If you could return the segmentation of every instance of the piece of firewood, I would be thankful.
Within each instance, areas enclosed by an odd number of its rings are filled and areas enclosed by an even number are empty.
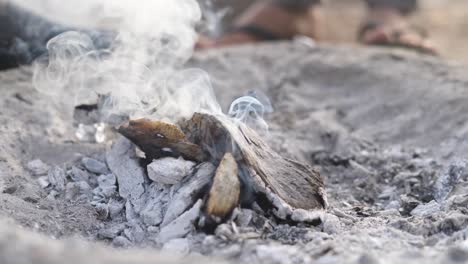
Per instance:
[[[151,160],[163,157],[177,157],[181,156],[186,159],[201,162],[207,160],[207,157],[200,147],[186,140],[184,133],[175,125],[163,122],[146,119],[141,119],[137,120],[132,120],[118,128],[118,132],[130,140],[142,150],[146,154],[146,158]]]
[[[267,206],[265,202],[269,203],[268,207],[279,219],[298,221],[311,221],[316,219],[315,211],[326,208],[327,203],[323,179],[317,171],[306,165],[284,158],[270,148],[257,133],[242,123],[234,123],[226,117],[195,113],[192,118],[179,123],[180,129],[176,126],[156,121],[144,120],[131,121],[126,125],[119,128],[119,132],[130,139],[148,155],[157,157],[159,155],[181,156],[187,159],[202,161],[208,160],[216,166],[220,165],[218,175],[225,175],[229,172],[224,170],[229,167],[232,172],[228,177],[215,177],[212,190],[230,189],[222,185],[235,182],[233,175],[237,174],[240,181],[240,198],[245,206],[245,197],[253,197],[252,202],[257,198],[263,200],[258,203]],[[226,203],[230,206],[225,206],[215,191],[215,198],[209,198],[205,206],[207,214],[224,216],[230,213],[228,209],[232,207],[235,195],[231,196]],[[223,164],[226,153],[233,153],[228,156],[228,166]],[[161,152],[166,148],[172,149],[169,153]],[[209,196],[213,197],[211,191]]]
[[[317,209],[324,209],[327,205],[323,179],[319,172],[306,165],[282,157],[268,146],[255,131],[240,123],[234,124],[229,120],[222,117],[196,113],[192,118],[181,123],[181,127],[189,141],[201,146],[216,159],[220,159],[220,154],[231,150],[242,171],[247,171],[249,175],[240,174],[243,185],[252,186],[254,193],[263,193],[275,208],[273,211],[277,217],[284,219],[292,219],[309,220],[305,212]],[[213,144],[208,146],[206,142]]]
[[[237,163],[231,153],[226,153],[220,163],[216,171],[215,176],[206,201],[205,210],[206,215],[221,220],[225,219],[239,204],[240,190],[240,182],[238,176],[239,171]]]

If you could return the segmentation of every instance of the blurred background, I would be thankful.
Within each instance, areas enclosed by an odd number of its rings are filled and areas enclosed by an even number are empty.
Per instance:
[[[468,0],[420,0],[420,10],[411,18],[413,23],[426,29],[442,56],[450,60],[456,60],[468,65]],[[324,0],[323,9],[323,24],[321,28],[321,41],[333,43],[356,43],[356,37],[359,26],[365,13],[365,6],[361,0]],[[111,28],[117,22],[108,17],[105,21],[97,21],[99,15],[94,16],[87,10],[88,18],[80,17],[80,10],[90,5],[86,4],[95,0],[68,1],[66,6],[73,6],[71,13],[63,14],[63,10],[56,9],[64,4],[62,0],[14,0],[18,3],[22,3],[32,9],[39,10],[55,19],[66,19],[66,23],[72,21],[91,26],[98,25]],[[234,18],[251,4],[253,0],[198,0],[209,17],[210,24],[218,31],[229,30],[229,26]],[[94,14],[99,14],[100,10],[96,9]],[[61,13],[60,17],[55,15]]]
[[[420,0],[420,9],[411,19],[413,24],[426,28],[431,38],[438,48],[442,56],[450,60],[460,61],[468,65],[468,0]],[[323,6],[323,22],[321,33],[321,38],[323,42],[339,43],[356,43],[356,37],[359,26],[365,13],[366,8],[362,1],[358,0],[325,0]],[[226,15],[223,21],[224,27],[228,28],[231,20],[243,10],[251,4],[252,0],[214,0],[212,1],[218,10],[222,10],[223,6],[231,8],[225,11]]]

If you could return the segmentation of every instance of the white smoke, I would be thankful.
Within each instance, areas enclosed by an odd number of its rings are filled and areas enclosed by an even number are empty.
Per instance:
[[[248,95],[239,98],[233,101],[229,109],[228,113],[231,118],[236,121],[241,122],[247,125],[256,131],[261,135],[268,135],[269,128],[268,124],[265,120],[265,114],[273,112],[273,109],[269,100],[264,94],[257,92],[249,92]]]
[[[220,111],[212,93],[209,80],[202,70],[179,70],[191,56],[197,36],[194,27],[202,16],[196,0],[141,0],[137,3],[129,0],[95,0],[95,5],[100,6],[101,18],[111,17],[119,21],[114,30],[115,34],[108,34],[104,37],[112,36],[112,45],[106,50],[96,48],[88,34],[73,31],[64,33],[50,40],[47,45],[48,57],[37,62],[34,77],[35,87],[56,100],[72,99],[71,104],[88,103],[96,99],[97,95],[108,95],[107,113],[124,114],[134,117],[151,116],[168,118],[183,117],[195,111]],[[62,2],[62,7],[66,9],[67,4]]]
[[[74,107],[80,104],[89,104],[97,101],[100,96],[106,98],[103,107],[104,119],[112,115],[124,115],[133,118],[145,117],[174,122],[182,118],[189,118],[194,112],[198,112],[222,115],[221,108],[218,104],[211,86],[209,77],[202,69],[182,69],[193,54],[195,43],[198,37],[194,28],[201,18],[200,8],[196,0],[141,0],[137,1],[123,0],[88,0],[83,2],[88,7],[79,9],[81,16],[87,18],[99,11],[95,21],[105,21],[111,19],[118,22],[113,25],[112,34],[105,33],[103,38],[111,37],[111,45],[104,49],[95,46],[96,35],[91,36],[85,32],[73,31],[66,32],[50,40],[47,45],[48,54],[35,62],[34,84],[37,89],[50,97],[52,101],[66,105],[71,114]],[[250,96],[236,100],[230,110],[231,116],[236,120],[250,124],[261,131],[267,130],[267,126],[263,119],[263,114],[269,110],[261,99]],[[74,7],[62,1],[48,0],[49,6],[55,6],[55,10],[62,9],[64,14],[71,12],[68,7]],[[26,4],[37,0],[17,0]]]

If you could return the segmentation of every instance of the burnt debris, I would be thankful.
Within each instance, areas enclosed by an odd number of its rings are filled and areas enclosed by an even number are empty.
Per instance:
[[[251,207],[254,203],[261,206],[264,211],[271,212],[277,219],[297,221],[313,221],[317,216],[316,211],[326,208],[326,199],[323,180],[319,173],[313,169],[303,164],[282,157],[271,149],[253,130],[242,124],[233,124],[221,117],[196,113],[191,119],[182,121],[178,126],[158,121],[152,121],[147,119],[133,120],[120,127],[118,131],[139,147],[149,159],[159,159],[169,157],[179,157],[198,162],[208,162],[214,165],[217,169],[210,177],[209,190],[202,195],[204,199],[203,211],[209,223],[222,223],[240,203],[244,206]],[[256,202],[257,197],[267,198]]]

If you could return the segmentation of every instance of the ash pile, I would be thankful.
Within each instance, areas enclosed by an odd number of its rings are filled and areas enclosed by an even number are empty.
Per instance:
[[[462,252],[456,246],[465,241],[468,228],[467,193],[468,172],[466,160],[447,162],[422,149],[384,148],[357,140],[344,141],[336,150],[321,150],[312,153],[310,163],[318,166],[327,179],[327,194],[322,176],[315,170],[304,164],[285,158],[272,149],[257,133],[244,124],[233,124],[221,117],[195,113],[191,119],[172,124],[144,119],[130,121],[116,129],[120,134],[106,152],[92,157],[85,157],[66,167],[51,167],[37,160],[29,163],[28,167],[48,194],[48,198],[68,203],[82,202],[93,206],[100,220],[95,230],[89,232],[89,239],[107,242],[115,247],[142,247],[161,248],[183,254],[200,254],[256,263],[312,263],[316,260],[331,261],[326,263],[340,263],[341,258],[361,256],[356,263],[375,258],[367,253],[369,244],[378,252],[384,253],[388,247],[398,245],[391,258],[408,260],[407,251],[416,251],[425,246],[433,248],[452,248],[445,254],[440,254],[443,261],[457,259]],[[275,132],[270,143],[285,142],[287,135]],[[414,255],[416,259],[431,259],[430,255]],[[281,146],[274,145],[274,150],[282,150]],[[327,197],[331,206],[327,206]]]
[[[230,240],[258,239],[273,236],[280,226],[289,227],[289,223],[295,226],[320,228],[321,220],[326,204],[323,179],[317,172],[308,166],[283,158],[267,146],[253,130],[243,125],[233,129],[215,116],[196,114],[191,119],[177,125],[144,119],[129,122],[117,129],[120,134],[106,153],[92,157],[83,157],[79,162],[65,168],[57,167],[50,168],[38,160],[28,163],[28,169],[39,176],[38,181],[49,193],[48,199],[64,199],[70,201],[87,201],[95,207],[98,218],[103,221],[95,234],[94,239],[107,241],[117,247],[146,246],[169,248],[183,254],[192,251],[203,252],[204,245],[215,237]],[[307,186],[296,186],[305,182]]]
[[[225,216],[209,207],[210,195],[217,175],[235,174],[236,166],[242,171],[244,161],[235,154],[210,152],[223,157],[217,161],[206,157],[198,161],[188,158],[192,152],[187,153],[177,144],[171,144],[172,150],[159,148],[161,157],[148,159],[147,155],[157,155],[144,146],[155,146],[129,132],[129,127],[146,127],[157,124],[159,138],[169,139],[171,134],[164,123],[143,120],[123,126],[119,131],[127,137],[119,137],[106,153],[91,157],[86,157],[66,168],[50,167],[37,160],[27,165],[34,175],[39,176],[38,181],[49,193],[48,199],[64,199],[70,202],[82,200],[93,205],[101,221],[89,239],[105,241],[116,247],[146,247],[160,248],[183,254],[200,254],[244,261],[284,263],[311,263],[316,260],[340,262],[340,257],[361,255],[356,264],[376,257],[365,252],[368,245],[384,251],[396,243],[406,244],[409,251],[426,246],[433,248],[453,248],[440,256],[446,261],[459,258],[460,250],[453,246],[465,240],[468,226],[466,185],[468,172],[466,161],[460,160],[445,165],[424,150],[395,148],[383,149],[375,146],[355,148],[348,148],[348,152],[316,152],[311,159],[327,177],[327,190],[331,205],[325,213],[319,207],[313,212],[296,208],[263,189],[251,182],[258,195],[249,197],[241,185],[246,184],[239,180],[239,200],[228,199],[236,188],[222,189],[222,202]],[[408,255],[391,255],[393,259],[408,260]],[[414,255],[415,260],[431,256]],[[377,233],[380,237],[377,245],[374,237]],[[292,210],[278,210],[282,205]],[[236,186],[236,182],[229,181],[230,187]],[[356,248],[357,252],[350,252],[349,247]]]

